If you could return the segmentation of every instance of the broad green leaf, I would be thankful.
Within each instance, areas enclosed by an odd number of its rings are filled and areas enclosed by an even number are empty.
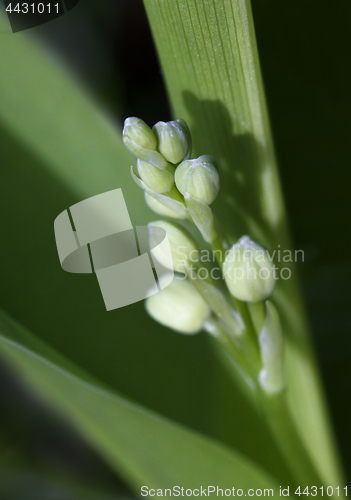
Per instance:
[[[70,274],[61,270],[55,244],[53,221],[60,212],[87,197],[121,187],[134,225],[144,225],[155,217],[144,202],[143,192],[134,184],[129,171],[133,160],[122,144],[120,128],[113,123],[114,119],[96,105],[50,55],[23,34],[3,35],[0,50],[1,68],[0,91],[3,98],[0,103],[0,139],[2,179],[0,186],[1,228],[2,242],[0,249],[1,303],[4,309],[56,348],[99,378],[147,405],[195,427],[212,428],[213,410],[204,413],[202,409],[214,388],[207,383],[214,376],[208,368],[212,355],[206,341],[199,337],[185,344],[180,337],[165,330],[147,316],[142,302],[107,314],[95,277]],[[182,373],[178,371],[179,358],[183,360]]]
[[[214,205],[214,211],[233,240],[247,233],[270,250],[291,248],[271,137],[257,51],[250,1],[246,0],[144,0],[160,59],[175,117],[185,119],[189,124],[193,137],[195,154],[212,154],[219,163],[222,176],[220,196]],[[338,484],[341,480],[339,473],[340,469],[317,371],[309,344],[307,328],[294,268],[292,266],[292,278],[286,281],[280,281],[273,296],[280,310],[289,346],[287,360],[289,380],[289,398],[291,409],[307,447],[326,483]]]
[[[6,130],[10,133],[40,161],[50,173],[79,195],[87,197],[122,186],[126,200],[136,198],[139,194],[137,188],[130,182],[129,169],[134,160],[123,146],[119,124],[106,110],[93,103],[92,99],[58,64],[53,55],[45,54],[43,47],[35,47],[33,42],[23,34],[2,36],[0,48],[1,69],[0,94],[7,97],[0,100],[0,121]],[[136,204],[130,203],[128,205],[132,219],[137,217],[146,222],[150,213]],[[4,26],[5,22],[0,16],[0,31]]]
[[[29,382],[65,414],[80,433],[95,446],[106,459],[131,485],[136,493],[140,493],[140,487],[145,485],[151,488],[167,488],[179,485],[185,488],[195,488],[206,485],[213,485],[225,488],[257,489],[272,488],[278,491],[279,484],[262,469],[242,455],[229,448],[163,418],[123,398],[98,384],[93,378],[87,375],[1,312],[0,319],[0,349]]]

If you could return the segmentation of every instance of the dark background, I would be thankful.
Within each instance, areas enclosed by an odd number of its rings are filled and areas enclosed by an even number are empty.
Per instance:
[[[295,247],[305,251],[305,261],[301,266],[300,273],[314,340],[340,449],[344,460],[346,472],[351,470],[350,400],[351,396],[351,286],[350,229],[351,98],[350,45],[351,29],[351,2],[341,0],[299,0],[292,2],[277,0],[252,0],[260,57],[283,186]],[[122,119],[128,116],[141,116],[149,124],[171,118],[164,87],[145,13],[141,0],[80,0],[78,6],[62,18],[28,31],[32,36],[41,37],[59,56],[104,107]],[[62,500],[88,497],[86,492],[72,494],[72,483],[84,483],[107,492],[106,499],[118,490],[123,497],[130,494],[108,467],[34,396],[6,369],[2,368],[0,374],[0,485],[0,500],[22,498],[31,499],[30,491],[36,491],[34,499],[58,498]],[[21,474],[22,491],[18,484],[18,477],[5,472],[12,464],[29,473]]]

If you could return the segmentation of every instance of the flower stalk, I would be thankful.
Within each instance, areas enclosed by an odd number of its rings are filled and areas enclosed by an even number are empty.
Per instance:
[[[287,403],[284,354],[285,342],[278,311],[270,298],[276,283],[273,264],[265,249],[245,235],[228,249],[228,239],[213,215],[211,205],[220,192],[220,175],[214,159],[207,155],[191,159],[191,138],[189,129],[183,120],[165,123],[160,121],[151,129],[138,118],[127,119],[123,133],[126,146],[138,160],[138,175],[131,169],[132,179],[144,190],[148,206],[158,214],[192,223],[197,227],[205,243],[210,245],[223,274],[226,291],[220,290],[209,275],[201,279],[199,265],[192,261],[192,253],[197,251],[198,247],[191,235],[182,228],[170,222],[158,221],[149,225],[165,228],[169,240],[172,258],[156,252],[155,257],[166,267],[178,273],[170,286],[156,295],[146,300],[146,309],[155,320],[181,333],[194,334],[203,329],[213,337],[231,362],[232,372],[243,391],[266,421],[294,477],[297,484],[323,485],[295,426]]]

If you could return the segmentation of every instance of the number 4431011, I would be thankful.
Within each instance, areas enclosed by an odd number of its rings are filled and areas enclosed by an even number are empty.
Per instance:
[[[38,14],[46,13],[51,14],[51,8],[53,13],[59,13],[59,2],[52,6],[51,7],[51,3],[46,4],[42,3],[35,4],[35,3],[30,4],[26,3],[17,3],[13,8],[11,2],[6,8],[7,13],[20,13],[24,14],[29,13],[40,13]]]
[[[324,494],[331,497],[335,494],[337,496],[343,495],[347,496],[347,486],[343,488],[338,487],[334,488],[331,486],[326,487],[326,488],[322,486],[320,487],[315,486],[309,487],[307,486],[302,492],[300,486],[296,489],[295,494],[299,496],[304,495],[318,496],[316,495],[324,496]]]

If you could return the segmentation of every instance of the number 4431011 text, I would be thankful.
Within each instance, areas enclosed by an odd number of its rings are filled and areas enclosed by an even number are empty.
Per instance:
[[[331,486],[326,487],[326,488],[322,486],[317,488],[317,486],[313,486],[309,488],[308,486],[302,491],[301,487],[299,486],[295,492],[295,495],[302,496],[300,495],[313,496],[325,496],[323,495],[330,496],[334,496],[332,495],[338,496],[343,495],[347,496],[347,487],[343,487],[344,493],[339,486],[335,488]]]
[[[30,4],[26,3],[17,3],[13,8],[11,2],[6,8],[7,13],[23,13],[21,14],[34,13],[32,14],[39,13],[39,14],[46,13],[48,14],[53,13],[59,13],[59,3],[52,5],[50,3],[46,4],[42,3],[35,4],[35,3]]]

